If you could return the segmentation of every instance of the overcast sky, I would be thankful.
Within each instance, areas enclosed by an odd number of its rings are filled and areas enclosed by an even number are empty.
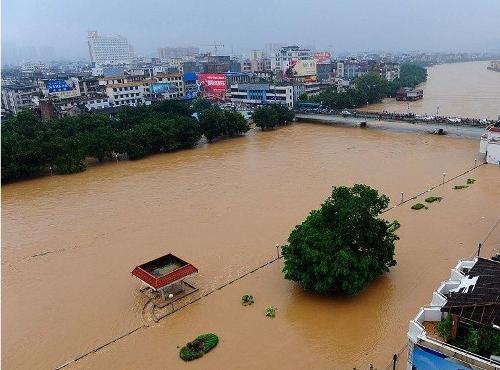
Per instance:
[[[4,61],[27,58],[32,55],[88,60],[88,50],[86,40],[87,31],[94,29],[105,35],[121,34],[129,38],[137,54],[151,56],[159,46],[198,46],[207,51],[214,41],[225,45],[224,53],[241,52],[251,49],[264,49],[267,43],[297,44],[335,51],[405,51],[412,50],[435,51],[467,51],[500,50],[500,0],[255,0],[246,1],[232,0],[140,0],[2,0],[2,57]]]

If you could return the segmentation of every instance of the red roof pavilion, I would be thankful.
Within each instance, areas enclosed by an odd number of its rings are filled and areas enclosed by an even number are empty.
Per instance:
[[[168,254],[138,266],[133,269],[131,273],[147,285],[156,290],[161,289],[175,282],[180,281],[184,278],[198,272],[196,267],[189,263],[172,254]]]

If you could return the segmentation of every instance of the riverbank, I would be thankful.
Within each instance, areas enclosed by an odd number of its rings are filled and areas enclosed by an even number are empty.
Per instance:
[[[137,282],[130,275],[131,269],[139,263],[170,252],[188,260],[201,270],[196,282],[201,295],[276,256],[275,243],[284,243],[291,229],[329,194],[331,185],[370,184],[398,203],[401,190],[409,197],[440,181],[445,171],[449,177],[473,166],[479,148],[476,140],[325,125],[298,124],[267,132],[251,131],[245,136],[166,155],[154,155],[143,160],[104,164],[70,176],[54,176],[5,185],[2,189],[2,212],[3,254],[2,265],[4,338],[2,356],[5,368],[54,368],[141,325],[142,301]],[[493,206],[500,195],[497,166],[483,166],[472,175],[478,182],[459,192],[446,187],[437,194],[444,201],[419,214],[404,206],[383,216],[400,221],[402,225],[396,250],[398,265],[359,296],[349,299],[312,296],[282,278],[281,268],[274,264],[170,317],[154,328],[143,330],[73,365],[78,368],[162,367],[166,363],[187,367],[178,357],[177,346],[202,332],[216,332],[222,336],[218,348],[199,361],[204,368],[261,368],[267,363],[278,367],[349,368],[383,364],[404,341],[408,320],[420,305],[425,304],[436,282],[447,276],[450,262],[469,254],[497,216]],[[257,302],[245,311],[238,301],[245,293],[253,294]],[[262,310],[270,304],[278,308],[276,320],[266,319]],[[272,359],[284,350],[292,354],[278,364]]]

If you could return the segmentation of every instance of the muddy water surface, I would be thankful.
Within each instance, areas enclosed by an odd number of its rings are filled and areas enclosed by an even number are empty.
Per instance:
[[[414,102],[399,102],[394,99],[388,99],[382,104],[371,105],[364,109],[378,111],[401,112],[405,113],[409,111],[413,113],[435,115],[437,111],[440,115],[479,118],[497,119],[500,115],[500,73],[486,69],[490,62],[471,62],[467,63],[444,64],[428,67],[428,80],[420,86],[424,92],[424,99]]]
[[[201,270],[196,282],[205,292],[275,256],[274,244],[284,242],[292,227],[327,196],[332,185],[367,183],[381,190],[397,204],[401,191],[411,195],[440,182],[443,170],[450,176],[471,167],[477,154],[478,141],[416,134],[405,134],[312,124],[299,124],[271,132],[251,132],[245,137],[203,146],[194,150],[155,156],[137,162],[109,163],[76,175],[50,177],[2,186],[2,361],[5,368],[53,368],[141,324],[141,300],[136,292],[139,285],[129,274],[135,265],[170,252],[190,261]],[[310,295],[283,278],[276,263],[168,318],[153,328],[145,329],[75,364],[82,368],[166,368],[190,367],[177,360],[177,347],[201,332],[214,331],[221,335],[222,344],[202,361],[205,369],[294,368],[350,368],[385,363],[404,342],[408,319],[431,298],[431,293],[459,257],[469,256],[474,245],[483,237],[499,215],[494,205],[500,198],[499,168],[486,166],[475,171],[476,184],[460,193],[447,186],[441,190],[445,200],[426,212],[414,213],[404,206],[385,214],[388,219],[398,218],[403,225],[397,251],[398,266],[355,298],[329,298]],[[251,292],[258,302],[246,311],[238,304],[242,294]],[[278,317],[272,321],[263,316],[264,307],[272,304],[278,307]]]

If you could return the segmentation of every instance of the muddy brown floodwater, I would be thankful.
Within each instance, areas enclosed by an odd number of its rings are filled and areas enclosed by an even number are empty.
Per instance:
[[[252,132],[242,137],[170,154],[158,155],[134,162],[108,163],[71,176],[53,176],[2,186],[2,362],[5,369],[52,369],[142,324],[139,284],[129,273],[135,265],[170,252],[190,261],[201,270],[196,282],[204,293],[276,256],[275,244],[284,242],[292,228],[328,196],[332,185],[365,183],[379,189],[397,203],[402,191],[412,195],[440,182],[443,170],[449,177],[471,167],[479,153],[477,140],[302,123],[270,132]],[[398,265],[355,298],[321,297],[305,293],[293,283],[283,280],[281,260],[159,322],[71,365],[80,368],[193,368],[201,365],[204,369],[305,368],[349,369],[367,366],[371,362],[382,367],[405,341],[408,319],[425,303],[459,257],[468,257],[499,216],[497,207],[500,196],[500,168],[489,165],[474,170],[475,185],[461,191],[451,190],[452,184],[465,182],[463,177],[433,192],[445,198],[427,211],[412,212],[407,204],[383,215],[389,219],[398,218],[402,224],[396,257]],[[220,334],[221,345],[195,365],[180,362],[177,346],[209,330]],[[242,294],[253,293],[257,303],[244,308],[238,303]],[[279,308],[276,319],[266,319],[262,313],[269,304]],[[500,238],[495,232],[484,249],[488,254]]]
[[[490,62],[485,62],[473,62],[437,65],[428,68],[428,80],[419,86],[424,92],[424,99],[414,102],[399,102],[394,99],[386,99],[383,103],[367,106],[364,110],[398,112],[405,113],[409,111],[418,114],[435,115],[437,111],[440,115],[479,118],[497,119],[500,115],[500,73],[486,69]]]

